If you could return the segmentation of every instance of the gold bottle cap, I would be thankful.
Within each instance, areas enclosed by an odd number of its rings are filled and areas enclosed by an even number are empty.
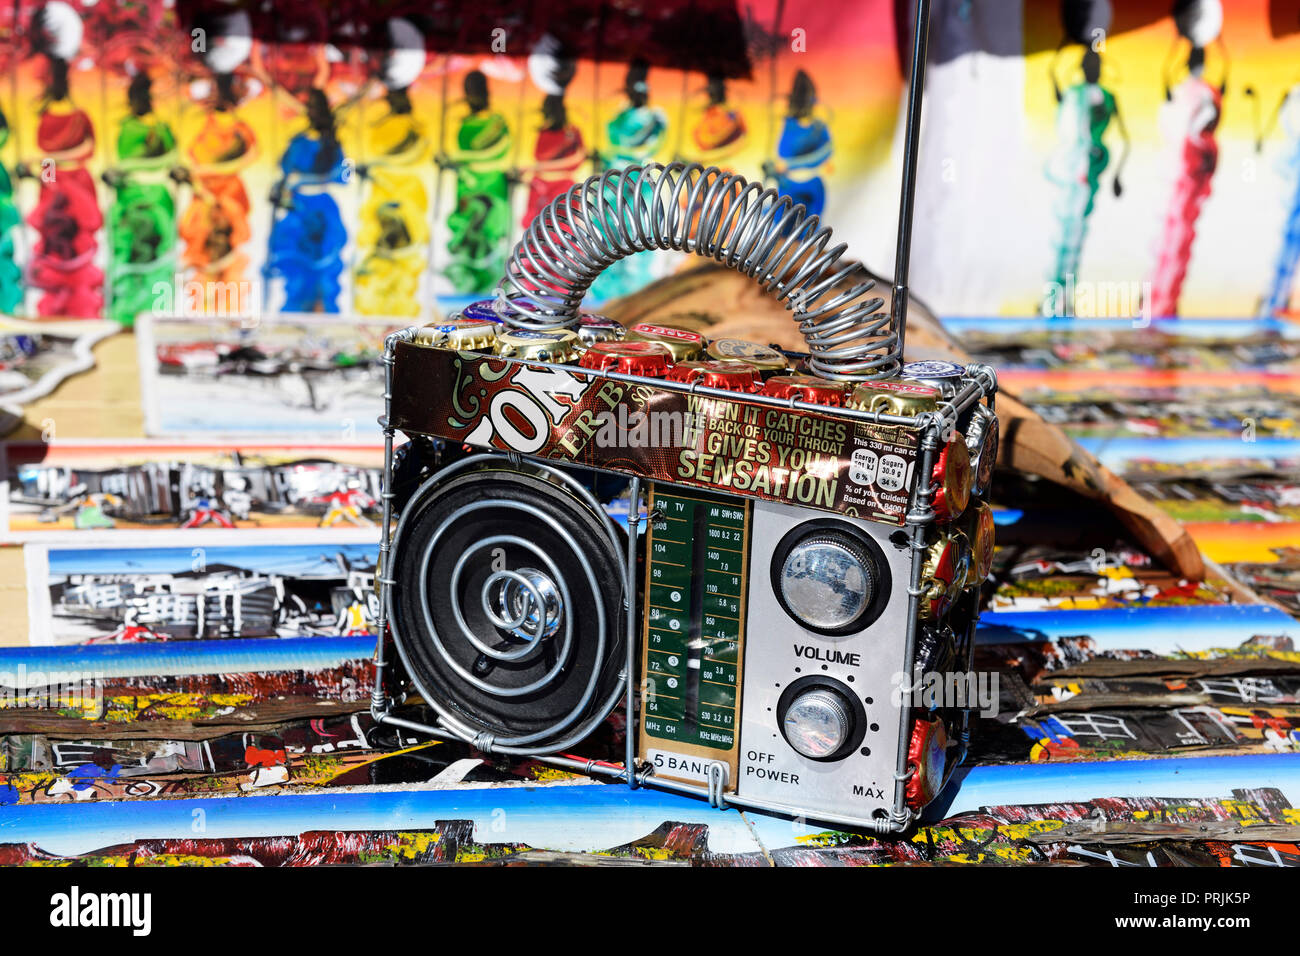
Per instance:
[[[569,362],[577,357],[577,336],[573,331],[565,330],[542,331],[538,330],[514,330],[499,334],[497,341],[497,354],[504,357],[558,364]]]
[[[786,356],[778,350],[741,339],[729,338],[713,339],[709,344],[707,350],[709,356],[714,359],[741,361],[753,366],[761,371],[778,371],[788,369],[789,362]]]
[[[461,319],[446,331],[443,347],[460,351],[491,350],[496,342],[500,326],[487,320]]]
[[[968,576],[965,583],[966,587],[981,586],[992,570],[995,541],[995,523],[992,509],[986,502],[976,501],[963,518],[964,531],[970,543],[971,553]]]
[[[879,381],[865,382],[856,386],[848,402],[850,408],[908,417],[937,409],[941,394],[936,388],[914,382],[893,379]]]
[[[628,329],[626,339],[630,341],[646,341],[657,342],[666,346],[672,354],[675,362],[695,360],[699,358],[704,349],[704,339],[698,332],[647,323],[639,323]]]
[[[424,326],[417,331],[414,340],[415,344],[459,350],[469,350],[490,348],[495,344],[498,324],[482,319],[457,318]]]

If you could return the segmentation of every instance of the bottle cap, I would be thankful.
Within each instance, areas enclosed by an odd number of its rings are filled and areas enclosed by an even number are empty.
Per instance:
[[[584,346],[589,346],[598,342],[615,341],[623,340],[626,333],[625,327],[617,321],[595,313],[585,313],[580,314],[580,325],[578,331],[579,339]]]
[[[999,448],[999,423],[996,413],[982,405],[976,405],[966,437],[966,443],[971,459],[973,476],[972,481],[972,493],[981,496],[987,492],[991,484]]]
[[[941,396],[939,390],[930,385],[898,379],[863,382],[856,386],[848,402],[849,408],[908,417],[937,409]]]
[[[469,350],[492,347],[496,340],[498,329],[498,324],[486,320],[460,318],[427,325],[418,329],[413,340],[415,344],[461,350]]]
[[[900,377],[906,380],[924,383],[933,387],[940,391],[944,398],[951,398],[958,390],[965,371],[963,367],[954,363],[939,360],[905,363],[900,372]]]
[[[669,348],[675,362],[688,361],[698,359],[703,351],[704,339],[698,332],[647,323],[637,323],[627,330],[627,340],[659,342]]]
[[[651,377],[662,377],[668,373],[672,355],[668,349],[659,343],[645,342],[617,342],[607,341],[593,343],[581,356],[579,363],[582,367],[603,372],[614,371],[624,374]]]
[[[693,361],[677,363],[669,373],[668,378],[673,381],[691,383],[698,383],[704,387],[751,393],[758,391],[762,384],[757,369],[747,363],[736,361]]]
[[[811,375],[793,373],[773,376],[762,385],[761,394],[776,398],[801,400],[809,403],[836,406],[843,406],[845,402],[845,384]]]
[[[986,501],[976,501],[963,519],[964,531],[970,543],[971,557],[968,576],[965,583],[966,587],[982,585],[992,570],[995,550],[995,523],[992,508]]]
[[[945,617],[966,581],[970,559],[969,547],[964,535],[959,532],[941,534],[936,542],[929,547],[923,574],[924,589],[920,597],[920,615],[924,620],[937,621]]]
[[[498,334],[497,354],[503,357],[559,364],[571,361],[577,354],[577,337],[574,332],[566,330],[538,331],[530,330],[512,330]]]
[[[507,306],[503,306],[497,299],[482,299],[469,304],[461,311],[461,316],[466,319],[478,319],[504,325],[507,316],[518,315],[517,311]]]
[[[708,344],[707,353],[711,358],[718,360],[731,360],[745,362],[762,371],[778,371],[786,369],[789,364],[787,357],[778,350],[741,339],[729,338],[714,339]]]
[[[920,718],[915,721],[908,749],[908,765],[912,773],[905,786],[905,798],[908,805],[915,809],[921,809],[933,800],[943,782],[948,745],[948,737],[943,720],[937,717],[932,720]]]
[[[939,520],[947,520],[959,516],[966,508],[970,500],[972,480],[972,472],[969,453],[964,438],[956,434],[940,452],[931,475],[932,481],[936,486],[932,504]]]

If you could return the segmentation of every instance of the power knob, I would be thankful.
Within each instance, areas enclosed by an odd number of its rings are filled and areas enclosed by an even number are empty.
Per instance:
[[[852,708],[845,696],[828,684],[817,684],[795,694],[779,715],[780,728],[788,744],[797,752],[807,758],[821,761],[838,759],[853,741],[855,726]]]

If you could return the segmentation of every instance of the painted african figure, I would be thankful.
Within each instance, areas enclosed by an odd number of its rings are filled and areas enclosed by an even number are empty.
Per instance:
[[[1056,120],[1057,146],[1046,166],[1046,177],[1058,188],[1054,209],[1056,230],[1052,248],[1053,255],[1043,307],[1046,315],[1071,314],[1074,303],[1061,302],[1065,289],[1072,287],[1071,279],[1077,280],[1082,250],[1102,177],[1110,164],[1111,155],[1104,138],[1113,122],[1125,146],[1114,173],[1113,191],[1116,198],[1122,194],[1121,173],[1130,149],[1130,141],[1114,94],[1100,83],[1102,60],[1096,51],[1089,49],[1082,56],[1080,80],[1062,90],[1055,66],[1061,50],[1051,65],[1051,80],[1058,108]]]
[[[827,122],[815,114],[817,99],[815,86],[807,73],[799,69],[794,77],[777,147],[777,162],[765,164],[765,173],[774,178],[778,192],[805,206],[809,215],[822,216],[826,199],[823,169],[830,161],[833,150]]]
[[[1297,82],[1283,95],[1274,112],[1268,129],[1259,135],[1259,149],[1274,125],[1280,125],[1286,138],[1287,147],[1279,167],[1290,189],[1279,247],[1274,259],[1269,287],[1260,303],[1258,313],[1264,319],[1289,313],[1297,269],[1300,262],[1300,82]]]
[[[176,139],[169,124],[155,115],[149,73],[141,72],[132,79],[128,92],[129,113],[118,132],[115,166],[104,173],[104,180],[116,191],[116,199],[109,213],[110,264],[109,269],[109,317],[129,327],[140,313],[152,308],[155,283],[172,284],[175,269],[176,209],[168,175],[177,157]]]
[[[576,173],[588,159],[581,131],[568,118],[568,111],[562,95],[550,93],[542,102],[542,125],[538,132],[534,150],[534,163],[520,171],[527,178],[529,186],[526,208],[521,223],[525,227],[554,199],[563,194],[576,183]]]
[[[384,105],[380,116],[367,120],[364,143],[366,162],[357,168],[364,188],[357,242],[363,256],[355,272],[353,290],[354,308],[361,314],[411,317],[421,314],[421,282],[428,263],[430,233],[429,220],[429,194],[423,180],[431,144],[425,127],[412,110],[410,88],[420,77],[426,65],[424,37],[409,19],[395,17],[386,23],[389,48],[380,60],[376,75],[385,87]]]
[[[44,57],[43,92],[35,110],[38,116],[35,142],[39,157],[21,166],[18,173],[40,179],[39,199],[26,220],[39,236],[33,246],[28,271],[28,284],[41,292],[36,308],[41,317],[98,318],[103,305],[103,272],[94,264],[98,248],[97,230],[103,225],[93,178],[86,166],[95,152],[95,132],[89,115],[73,101],[69,83],[69,60],[79,49],[82,26],[79,18],[66,4],[41,6],[33,17],[32,34],[35,51]]]
[[[359,248],[367,250],[357,270],[354,293],[356,311],[369,315],[413,316],[420,313],[420,281],[427,264],[429,196],[418,169],[428,160],[430,143],[423,125],[413,114],[407,88],[389,88],[385,96],[386,112],[367,126],[367,163],[358,169],[366,188],[357,240]]]
[[[0,314],[13,315],[21,312],[24,298],[21,270],[15,261],[15,243],[16,229],[20,224],[21,218],[14,203],[13,184],[8,171],[0,163]],[[7,119],[0,111],[0,149],[7,143],[10,131]]]
[[[259,146],[252,128],[237,111],[245,89],[243,80],[231,72],[219,72],[213,77],[210,107],[203,118],[203,125],[186,149],[190,166],[181,174],[193,187],[193,196],[181,219],[178,232],[185,244],[181,262],[193,271],[193,279],[204,285],[206,310],[216,307],[218,294],[228,298],[229,291],[245,281],[249,258],[243,247],[251,237],[250,202],[242,176],[259,159]]]
[[[707,82],[707,104],[691,130],[692,153],[691,160],[707,166],[717,166],[725,171],[730,171],[728,163],[745,148],[748,137],[748,129],[743,115],[738,108],[728,103],[725,79],[719,75],[710,75]]]
[[[1150,290],[1147,307],[1151,315],[1156,317],[1177,316],[1183,283],[1187,273],[1198,219],[1205,200],[1209,197],[1219,154],[1216,134],[1221,115],[1223,86],[1214,87],[1204,79],[1205,49],[1194,45],[1187,59],[1185,78],[1171,89],[1166,80],[1168,132],[1176,147],[1176,163],[1154,265],[1149,276]]]
[[[468,294],[486,292],[493,288],[504,269],[511,220],[509,167],[511,158],[512,134],[503,115],[492,108],[486,75],[478,70],[471,70],[463,80],[464,100],[468,110],[457,131],[455,147],[451,154],[438,157],[440,166],[454,168],[456,177],[456,206],[448,219],[450,263],[443,270],[457,293]]]
[[[607,144],[600,154],[604,168],[621,169],[629,166],[653,161],[665,142],[668,130],[666,116],[662,110],[650,104],[650,92],[648,84],[648,66],[643,62],[632,62],[626,74],[623,92],[626,99],[625,107],[606,125]],[[628,294],[641,288],[653,279],[653,255],[648,253],[625,257],[605,269],[592,286],[591,293],[596,300],[609,299]]]
[[[283,212],[276,218],[271,229],[264,272],[268,279],[281,278],[284,284],[283,311],[339,313],[344,266],[342,255],[349,237],[330,187],[350,181],[350,170],[337,134],[338,111],[332,110],[324,91],[315,87],[309,91],[303,111],[308,125],[291,139],[280,161],[281,178],[272,191],[272,204]]]

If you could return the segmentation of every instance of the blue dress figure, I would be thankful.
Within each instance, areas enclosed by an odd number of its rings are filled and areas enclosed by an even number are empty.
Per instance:
[[[825,185],[821,175],[823,166],[829,162],[832,152],[830,133],[825,121],[814,115],[816,91],[811,79],[805,71],[799,70],[795,74],[788,100],[788,107],[777,146],[778,162],[765,164],[765,175],[775,179],[778,192],[795,203],[804,205],[810,216],[822,216],[825,206]]]
[[[264,270],[268,280],[278,276],[284,280],[285,300],[281,311],[300,313],[318,312],[338,313],[344,264],[341,256],[349,238],[336,202],[328,188],[348,182],[348,170],[336,132],[335,117],[322,90],[311,89],[306,104],[307,128],[292,138],[281,160],[282,178],[273,191],[272,202],[285,212],[272,226],[269,241],[268,260]]]
[[[1288,140],[1290,150],[1279,165],[1290,186],[1291,194],[1287,206],[1288,211],[1284,223],[1282,240],[1276,257],[1269,289],[1260,304],[1259,317],[1270,318],[1288,313],[1297,269],[1300,264],[1300,82],[1285,93],[1273,117],[1273,124],[1280,122]],[[1258,142],[1261,149],[1266,134],[1261,134]]]

